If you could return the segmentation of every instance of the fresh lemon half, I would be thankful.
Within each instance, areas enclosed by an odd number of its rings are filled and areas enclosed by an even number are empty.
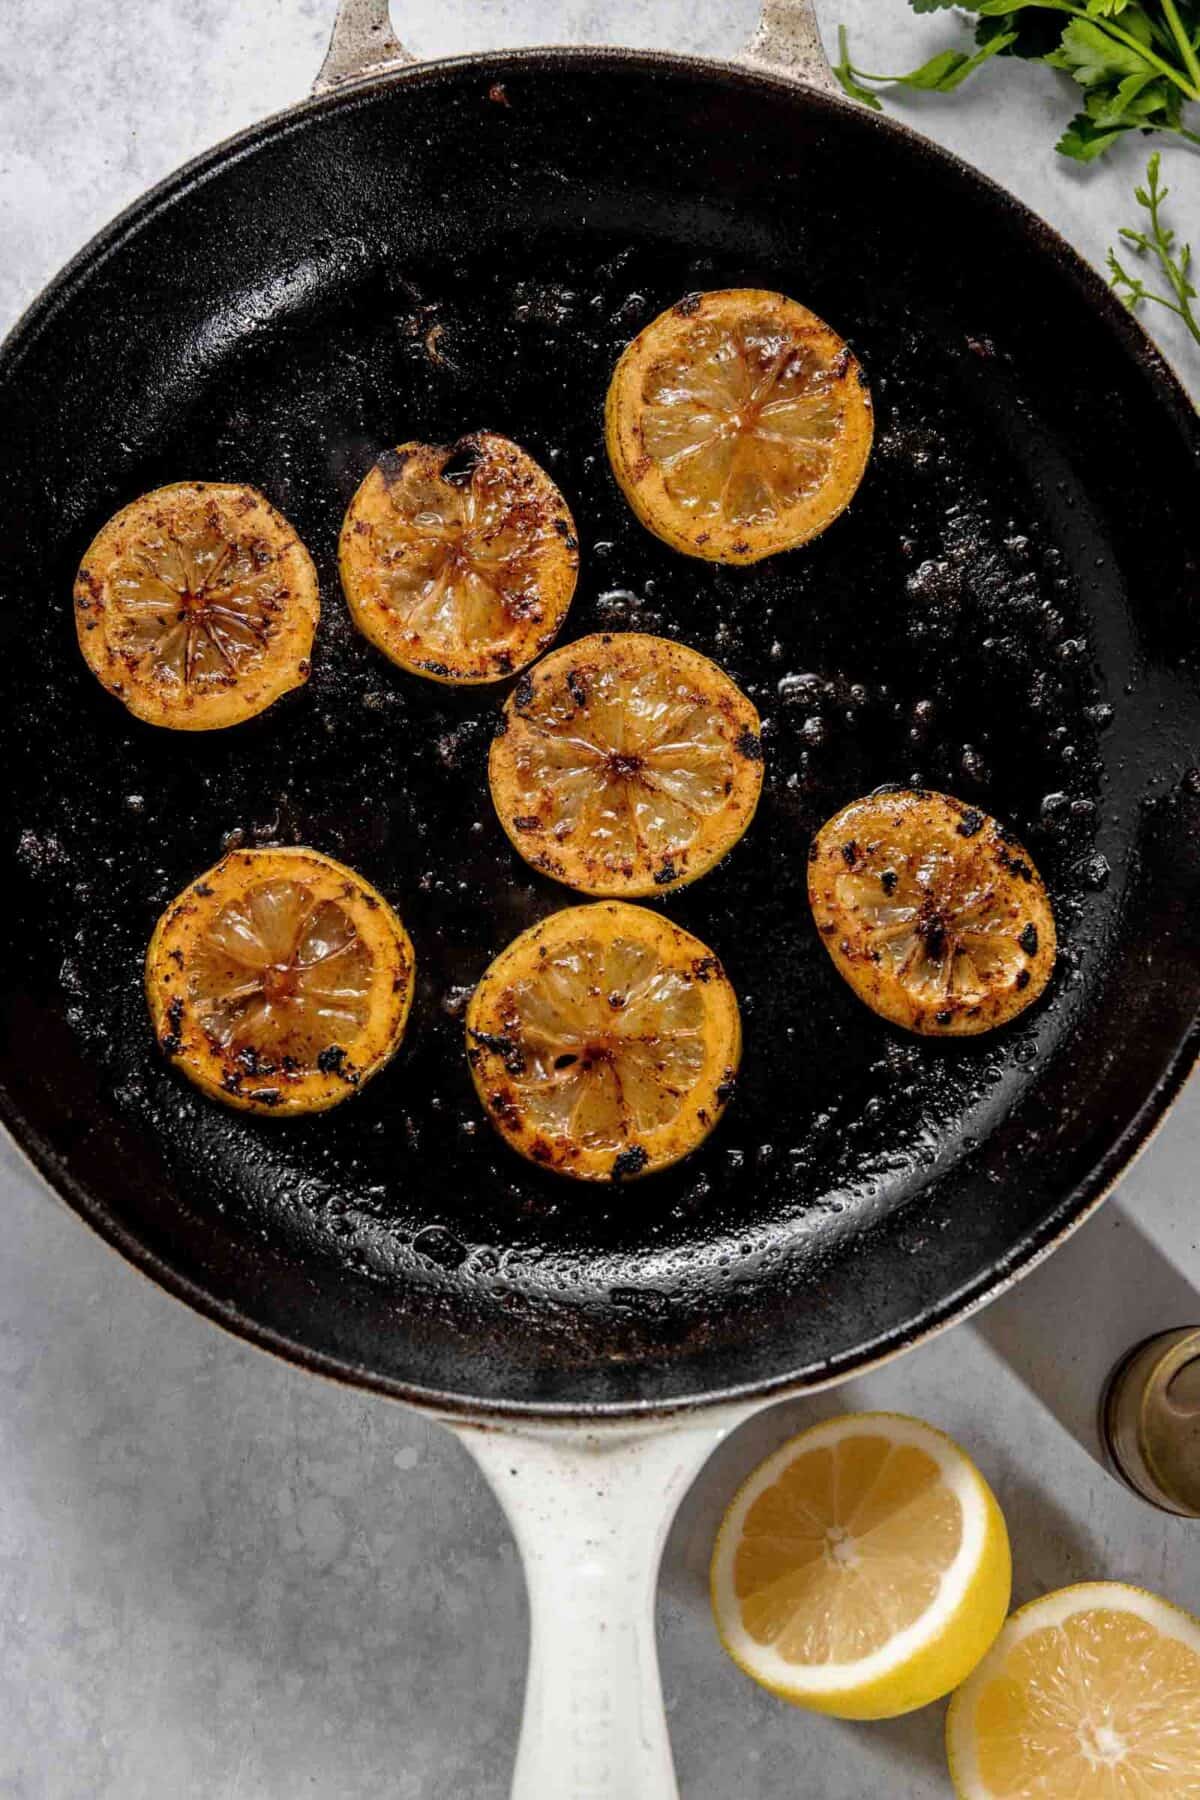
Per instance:
[[[339,558],[342,584],[354,622],[372,643],[400,667],[438,682],[465,685],[499,680],[526,666],[555,637],[570,603],[578,574],[578,545],[571,513],[555,483],[526,452],[501,435],[480,431],[446,447],[409,442],[381,455],[352,498],[341,532]]]
[[[647,528],[680,552],[725,563],[750,563],[803,543],[824,531],[852,500],[865,472],[873,437],[873,409],[863,370],[841,336],[808,309],[781,294],[759,289],[728,289],[688,296],[654,320],[626,347],[613,373],[606,402],[606,443],[614,475],[636,515]]]
[[[713,662],[685,645],[647,634],[596,635],[563,647],[542,660],[510,694],[489,758],[489,781],[498,816],[515,847],[533,866],[583,893],[639,897],[684,885],[704,874],[738,842],[754,815],[764,777],[759,718],[751,702]]]
[[[1011,1616],[990,1652],[952,1702],[947,1721],[947,1744],[955,1792],[968,1800],[1200,1800],[1200,1621],[1152,1594],[1115,1582],[1072,1586],[1035,1600]]]
[[[144,982],[152,1020],[163,1053],[204,1092],[234,1107],[279,1116],[327,1109],[352,1095],[388,1061],[402,1039],[412,1000],[415,966],[409,934],[382,895],[347,867],[312,849],[234,850],[188,887],[162,914],[148,949]]]
[[[291,526],[256,489],[242,485],[188,481],[143,494],[115,515],[96,536],[80,564],[74,588],[75,619],[81,651],[96,676],[136,717],[152,724],[187,730],[223,728],[249,718],[307,679],[319,608],[318,582],[311,558]]]
[[[734,992],[716,956],[695,937],[648,909],[610,901],[560,911],[521,934],[489,966],[469,1002],[466,1018],[468,1056],[476,1089],[496,1129],[517,1152],[544,1167],[585,1181],[627,1180],[667,1167],[695,1149],[714,1128],[734,1090],[741,1053],[740,1017]]]
[[[1011,1591],[1011,1561],[1006,1527],[996,1500],[976,1466],[952,1440],[922,1421],[895,1414],[847,1415],[815,1426],[786,1444],[753,1473],[727,1511],[716,1540],[711,1567],[711,1597],[717,1628],[725,1649],[746,1674],[783,1699],[802,1707],[846,1718],[879,1719],[912,1711],[954,1690],[980,1661],[1003,1624]]]
[[[1055,921],[1045,886],[1028,853],[1008,830],[990,816],[952,797],[920,790],[885,790],[851,803],[824,825],[811,846],[808,876],[809,898],[816,927],[838,970],[866,1005],[894,1023],[921,1035],[972,1035],[1008,1022],[1039,998],[1053,973],[1056,955]]]

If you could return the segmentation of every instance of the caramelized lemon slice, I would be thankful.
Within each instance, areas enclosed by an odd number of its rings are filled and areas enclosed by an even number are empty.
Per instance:
[[[152,1021],[163,1051],[204,1092],[235,1107],[280,1115],[324,1110],[347,1098],[387,1062],[403,1037],[412,999],[415,967],[412,945],[400,920],[379,893],[347,867],[308,848],[233,851],[183,892],[161,916],[148,949],[145,980]]]
[[[615,477],[641,522],[672,547],[687,554],[728,563],[749,563],[804,543],[825,530],[848,505],[863,478],[874,433],[871,401],[861,367],[839,335],[803,306],[775,292],[732,288],[688,297],[653,321],[624,350],[612,377],[606,404],[606,444]]]
[[[741,1031],[736,997],[716,957],[695,937],[646,909],[611,901],[561,911],[521,934],[490,964],[466,1010],[468,1056],[477,1091],[497,1130],[517,1152],[558,1173],[593,1181],[628,1179],[669,1166],[696,1148],[712,1130],[733,1091],[740,1059]]]
[[[1044,884],[1026,852],[996,820],[953,798],[924,791],[895,789],[854,801],[820,829],[809,856],[809,896],[815,922],[835,965],[861,999],[877,1013],[910,1031],[931,1035],[970,1035],[1008,1022],[1041,996],[1053,971],[1056,954],[1055,922]]]
[[[1011,1557],[1005,1522],[988,1484],[960,1447],[921,1420],[890,1414],[856,1414],[820,1423],[784,1445],[749,1477],[722,1520],[711,1562],[711,1595],[717,1629],[725,1649],[748,1676],[795,1705],[845,1718],[876,1719],[897,1716],[938,1699],[956,1687],[977,1665],[1002,1627],[1011,1592]]]
[[[381,455],[350,502],[339,541],[342,585],[356,625],[379,650],[404,669],[444,683],[473,684],[499,680],[528,664],[556,636],[572,597],[578,570],[578,545],[571,513],[553,481],[525,452],[505,438],[486,432],[465,437],[450,447],[408,443]]]
[[[760,722],[752,703],[714,663],[681,643],[641,634],[596,635],[560,649],[544,659],[511,693],[490,754],[489,775],[496,812],[516,848],[534,867],[587,894],[641,896],[683,885],[704,874],[735,845],[753,818],[762,785]]]
[[[1153,1595],[1118,1583],[1090,1583],[1067,1588],[1034,1601],[1010,1617],[990,1653],[953,1699],[947,1721],[947,1743],[953,1782],[960,1800],[1200,1800],[1200,1621]]]
[[[156,725],[193,730],[228,727],[261,712],[286,691],[306,681],[319,610],[318,584],[312,561],[290,525],[255,488],[234,484],[180,483],[149,492],[124,508],[103,527],[86,552],[75,582],[75,618],[82,652],[96,676],[136,717]]]

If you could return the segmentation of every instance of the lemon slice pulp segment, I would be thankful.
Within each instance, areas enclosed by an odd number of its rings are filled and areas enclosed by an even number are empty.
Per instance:
[[[733,1092],[741,1051],[740,1016],[732,988],[717,958],[697,938],[646,909],[608,901],[558,912],[521,934],[491,963],[470,1000],[466,1018],[468,1055],[477,1091],[496,1128],[516,1151],[544,1167],[575,1178],[598,1181],[629,1179],[666,1167],[694,1150],[713,1129]]]
[[[203,1091],[235,1107],[278,1115],[323,1110],[348,1097],[383,1066],[401,1042],[413,994],[414,958],[406,930],[382,896],[349,869],[316,851],[293,848],[233,851],[175,899],[159,920],[146,957],[146,991],[155,1030],[164,1053]]]
[[[805,542],[826,529],[851,501],[864,475],[873,437],[873,414],[865,377],[852,351],[831,327],[793,299],[766,290],[730,289],[690,295],[655,319],[626,347],[613,373],[606,405],[606,441],[613,473],[642,524],[677,550],[711,560],[747,564]]]
[[[498,815],[514,846],[533,866],[579,891],[596,895],[643,896],[683,885],[706,873],[740,838],[755,815],[763,774],[759,719],[753,704],[715,664],[683,644],[642,634],[596,635],[558,649],[536,666],[511,693],[489,757],[489,781]]]
[[[83,655],[101,683],[137,717],[151,724],[189,730],[229,727],[262,711],[283,693],[307,680],[319,606],[317,578],[309,555],[292,528],[259,492],[245,485],[197,482],[162,487],[131,502],[103,526],[84,556],[75,583],[75,622]]]
[[[555,483],[524,450],[496,433],[479,432],[448,446],[408,443],[382,453],[352,499],[341,532],[339,558],[342,584],[354,622],[370,641],[401,668],[439,682],[460,685],[497,681],[525,666],[556,636],[572,597],[578,570],[578,544],[571,514]]]
[[[1054,916],[1044,883],[1026,850],[994,818],[949,796],[924,790],[886,790],[851,803],[820,829],[810,852],[808,887],[814,922],[836,967],[861,999],[881,1016],[922,1035],[972,1035],[1008,1022],[1039,998],[1053,973],[1057,948]]]
[[[1035,1600],[1012,1616],[985,1660],[953,1700],[947,1722],[947,1744],[956,1792],[962,1800],[1155,1800],[1200,1800],[1200,1621],[1154,1595],[1114,1582],[1072,1586]]]

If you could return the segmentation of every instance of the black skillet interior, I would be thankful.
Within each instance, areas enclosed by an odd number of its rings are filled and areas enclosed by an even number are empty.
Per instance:
[[[397,1391],[495,1407],[638,1407],[849,1370],[953,1314],[1052,1239],[1108,1182],[1182,1077],[1200,991],[1200,705],[1195,604],[1196,429],[1185,399],[1082,266],[1014,204],[919,140],[781,82],[642,56],[543,53],[437,68],[302,112],[213,155],[113,228],[21,329],[0,366],[3,838],[10,851],[0,1063],[4,1116],[52,1180],[107,1236],[195,1305],[304,1361]],[[484,757],[503,691],[454,692],[401,675],[351,631],[336,581],[335,542],[344,505],[377,451],[403,438],[442,440],[479,426],[511,434],[554,471],[580,522],[583,573],[565,636],[627,627],[674,635],[714,656],[754,697],[765,720],[766,794],[752,833],[715,874],[663,904],[724,958],[745,1008],[744,1078],[723,1128],[680,1170],[611,1192],[562,1185],[511,1158],[479,1115],[462,1053],[462,999],[487,962],[522,926],[574,899],[517,860],[491,813]],[[744,571],[675,556],[633,522],[605,465],[600,410],[613,359],[632,332],[688,290],[729,284],[779,287],[828,317],[860,353],[878,405],[878,444],[850,513],[812,547]],[[163,903],[232,843],[310,843],[356,866],[398,905],[419,952],[419,997],[402,1054],[359,1099],[312,1121],[258,1122],[203,1101],[155,1054],[139,985],[144,944]],[[834,808],[880,782],[939,785],[994,811],[1025,835],[1054,892],[1064,950],[1050,998],[1011,1030],[971,1044],[917,1042],[874,1019],[839,981],[809,925],[803,882],[810,833]],[[324,608],[311,684],[245,728],[185,738],[138,725],[87,674],[74,643],[69,590],[79,556],[103,519],[140,490],[190,476],[253,481],[293,520],[318,562]]]

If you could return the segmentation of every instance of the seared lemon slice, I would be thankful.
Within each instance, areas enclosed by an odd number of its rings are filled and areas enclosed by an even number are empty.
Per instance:
[[[468,1056],[477,1091],[496,1128],[514,1149],[542,1166],[576,1178],[596,1181],[629,1179],[666,1167],[693,1151],[712,1130],[732,1093],[740,1060],[741,1034],[737,1000],[717,958],[697,939],[648,909],[611,902],[560,911],[520,935],[492,962],[472,996],[466,1016]]]
[[[1055,922],[1044,884],[1026,851],[995,819],[949,796],[918,790],[887,790],[853,802],[821,828],[810,851],[808,886],[814,920],[835,965],[860,998],[877,1013],[912,1032],[930,1035],[971,1035],[1012,1020],[1042,994],[1052,974],[1056,955]]]
[[[562,495],[547,474],[517,444],[483,431],[445,447],[409,443],[383,453],[351,499],[339,543],[342,585],[355,623],[374,645],[403,669],[446,684],[475,684],[499,680],[528,664],[557,635],[578,578],[578,546],[573,520]]]
[[[1011,1617],[987,1657],[952,1701],[947,1723],[947,1744],[956,1794],[967,1800],[1200,1800],[1200,1621],[1148,1593],[1114,1582],[1075,1585],[1035,1600]]]
[[[1006,1525],[991,1490],[970,1459],[948,1438],[920,1420],[889,1414],[857,1414],[819,1424],[784,1445],[751,1475],[723,1518],[711,1562],[711,1597],[717,1628],[726,1651],[749,1677],[795,1705],[845,1718],[875,1719],[896,1716],[932,1702],[955,1688],[979,1662],[1002,1627],[1011,1594],[1011,1559]]]
[[[683,885],[703,875],[738,842],[754,815],[762,783],[761,725],[752,703],[714,663],[681,643],[641,634],[597,635],[561,648],[543,660],[511,693],[490,752],[489,777],[496,812],[517,850],[535,867],[585,894],[641,896]]]
[[[658,317],[625,348],[612,378],[606,404],[606,444],[615,477],[641,522],[676,550],[725,563],[750,563],[806,542],[825,530],[851,501],[864,475],[873,437],[872,404],[862,369],[840,336],[801,304],[774,292],[733,288],[689,296]]]
[[[203,1091],[235,1107],[279,1115],[325,1110],[348,1097],[387,1062],[402,1039],[412,1000],[415,967],[412,945],[400,920],[379,893],[350,869],[309,848],[235,850],[193,883],[164,912],[153,933],[146,960],[146,992],[154,1028],[164,1053]]]
[[[261,712],[286,691],[306,681],[319,610],[318,583],[312,561],[290,525],[257,490],[244,485],[199,482],[173,484],[142,496],[116,514],[99,532],[84,557],[75,582],[75,617],[82,654],[103,685],[138,718],[157,725],[193,730],[228,727]]]

